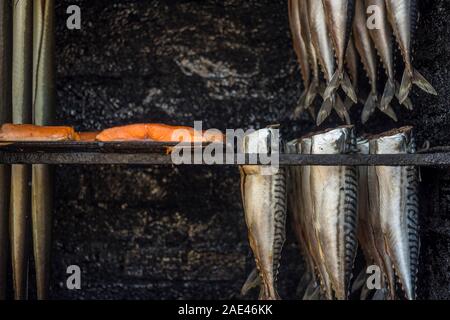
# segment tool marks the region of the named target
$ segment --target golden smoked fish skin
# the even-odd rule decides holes
[[[357,240],[356,236],[357,226],[357,199],[358,195],[357,182],[357,169],[349,166],[310,166],[311,174],[310,178],[313,210],[315,217],[314,227],[319,243],[319,251],[320,263],[330,279],[330,284],[334,298],[341,300],[347,299],[354,261],[357,248]],[[352,126],[346,126],[312,136],[311,154],[342,154],[354,152],[356,142]]]
[[[418,173],[416,168],[411,166],[397,167],[378,166],[369,168],[369,192],[378,212],[379,226],[383,239],[377,239],[379,244],[377,248],[381,251],[385,248],[387,254],[382,255],[383,259],[390,257],[383,265],[393,264],[395,275],[399,278],[405,297],[410,300],[416,298],[416,278],[418,267],[418,258],[420,247],[418,217],[419,212],[418,193]],[[370,140],[370,154],[402,154],[415,152],[414,140],[411,127],[405,127],[379,135]],[[391,291],[395,287],[395,283],[390,283]]]
[[[248,230],[249,243],[254,254],[257,268],[259,272],[261,287],[259,299],[264,300],[275,300],[280,298],[276,289],[276,282],[281,255],[281,251],[285,240],[286,209],[287,205],[286,193],[286,176],[284,168],[278,168],[277,172],[268,173],[265,169],[271,170],[270,168],[256,165],[245,165],[240,167],[241,177],[241,190],[246,223]],[[268,149],[267,140],[271,133],[271,129],[263,129],[245,137],[244,150],[247,153],[267,153]]]

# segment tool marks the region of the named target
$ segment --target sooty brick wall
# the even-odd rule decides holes
[[[97,130],[108,126],[143,121],[191,125],[194,120],[203,120],[205,127],[228,128],[259,128],[272,123],[282,123],[286,137],[290,138],[313,129],[313,124],[308,117],[293,122],[289,117],[300,94],[301,82],[290,40],[285,0],[211,0],[205,1],[63,0],[57,2],[58,121],[83,130]],[[195,299],[237,298],[240,287],[253,266],[253,259],[248,246],[239,192],[239,176],[236,168],[87,166],[63,166],[56,169],[56,200],[54,223],[52,297],[74,299],[108,298],[144,299],[189,298]],[[431,97],[414,90],[415,111],[409,114],[399,109],[400,124],[416,125],[419,144],[428,139],[434,145],[449,144],[450,112],[450,51],[449,2],[445,0],[424,1],[420,5],[421,15],[415,48],[415,64],[440,92],[439,97]],[[419,286],[420,298],[450,298],[450,175],[446,170],[423,170],[422,214],[421,219],[422,247]],[[280,294],[285,298],[295,298],[295,291],[303,267],[292,233],[288,227],[288,238],[284,252],[280,278]],[[65,288],[66,266],[77,263],[82,269],[82,290],[70,291]],[[66,9],[69,4],[79,4],[82,14],[82,28],[79,32],[65,29]],[[396,126],[381,114],[367,123],[366,131],[376,132]],[[323,126],[334,126],[337,119],[333,118]],[[357,123],[359,114],[355,107],[353,118]]]

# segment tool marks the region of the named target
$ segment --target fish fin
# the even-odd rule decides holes
[[[307,287],[305,292],[302,298],[302,300],[320,300],[320,288],[314,280],[311,280]]]
[[[392,81],[388,79],[381,99],[380,106],[380,110],[385,110],[390,104],[392,100],[395,95],[395,85]]]
[[[241,289],[241,294],[242,296],[246,296],[250,290],[259,286],[260,284],[260,279],[259,274],[256,267],[251,272],[247,278],[247,279]]]
[[[414,84],[424,91],[430,94],[434,95],[438,95],[437,91],[433,88],[433,87],[418,71],[414,69],[413,71],[413,75],[412,82]]]
[[[333,106],[333,98],[329,99],[326,99],[323,103],[318,113],[316,123],[319,127],[330,114],[332,110]]]
[[[350,99],[355,103],[359,102],[358,101],[356,93],[352,83],[349,77],[346,72],[343,72],[343,75],[341,85],[343,90]]]
[[[396,122],[398,121],[398,119],[394,110],[393,110],[392,106],[388,105],[386,109],[385,109],[381,111],[390,117],[390,118]]]
[[[361,116],[362,123],[364,124],[368,121],[369,117],[373,114],[376,108],[379,107],[378,102],[378,98],[376,94],[370,93],[364,105],[364,107]]]
[[[349,114],[347,110],[347,109],[339,96],[337,96],[335,101],[334,108],[336,111],[341,120],[346,122],[346,124],[350,124],[351,122]]]

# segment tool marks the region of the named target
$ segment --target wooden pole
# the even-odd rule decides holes
[[[34,0],[33,54],[33,120],[35,125],[52,125],[54,121],[55,105],[55,42],[54,35],[55,31],[54,18],[54,0]],[[39,300],[46,299],[48,294],[51,244],[51,226],[53,206],[53,175],[52,168],[48,165],[33,165],[32,170],[32,229],[37,288],[37,296]]]
[[[0,0],[0,124],[11,122],[11,50],[12,20],[12,7],[9,0]],[[10,184],[10,165],[0,165],[0,300],[6,299],[7,285],[7,275],[9,251],[9,231],[8,222],[9,218]]]
[[[33,2],[28,0],[13,0],[13,28],[12,81],[12,111],[14,123],[31,123],[32,117],[32,73],[33,7]],[[13,275],[14,299],[28,299],[28,285],[29,241],[30,199],[31,195],[30,188],[31,168],[27,165],[13,165],[11,173],[10,229]]]

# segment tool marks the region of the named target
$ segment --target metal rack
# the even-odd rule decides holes
[[[61,164],[68,165],[72,164],[137,165],[173,165],[172,159],[167,150],[176,146],[176,143],[151,142],[145,142],[13,142],[6,142],[0,143],[0,164]],[[357,166],[374,165],[403,166],[412,165],[417,166],[446,167],[450,166],[450,148],[438,148],[434,153],[432,148],[427,153],[407,154],[363,155],[359,154],[339,155],[317,155],[279,154],[279,165],[294,165],[348,165]],[[234,165],[244,164],[235,157]],[[249,164],[250,155],[246,155],[245,164]],[[186,144],[182,147],[194,147]]]

